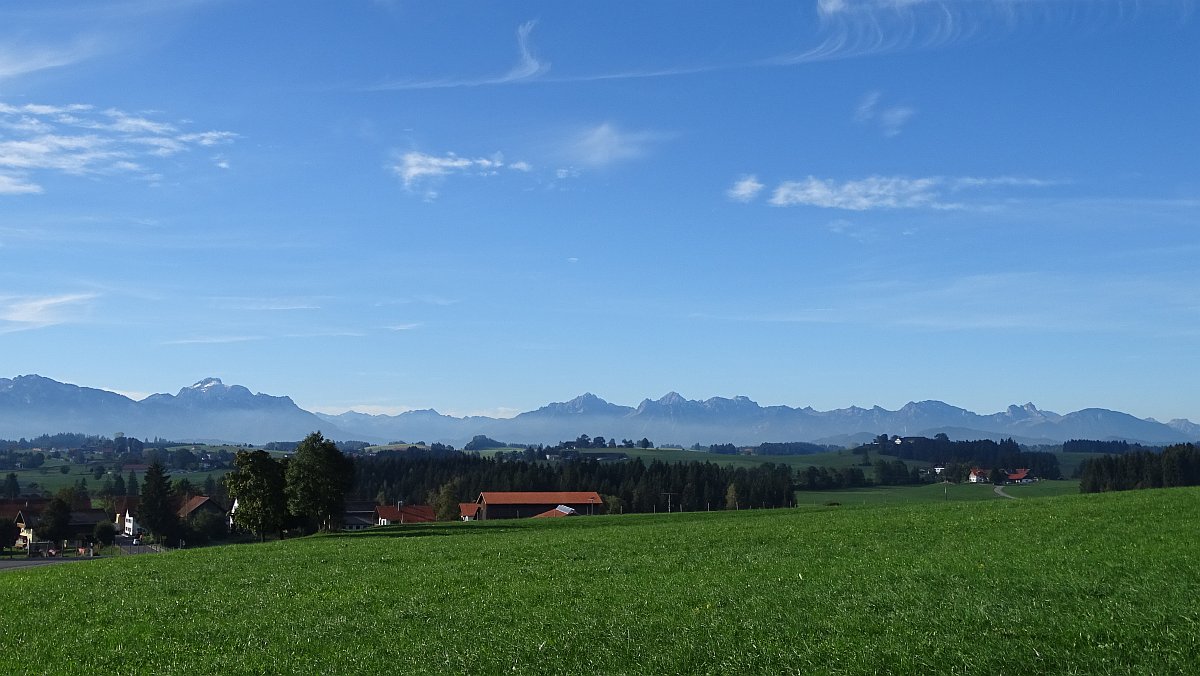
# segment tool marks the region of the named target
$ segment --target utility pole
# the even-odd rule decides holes
[[[659,495],[665,495],[668,499],[668,513],[671,513],[672,509],[672,496],[680,495],[678,494],[680,493],[664,492]]]

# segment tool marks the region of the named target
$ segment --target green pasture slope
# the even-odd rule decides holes
[[[1200,488],[1035,499],[796,509],[425,525],[0,572],[0,607],[10,668],[28,672],[165,673],[670,673],[899,673],[1012,674],[1200,673],[1200,537]]]

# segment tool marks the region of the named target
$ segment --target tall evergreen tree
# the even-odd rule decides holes
[[[20,496],[20,487],[17,475],[14,473],[9,473],[5,479],[4,488],[4,494],[6,498],[14,499]]]
[[[169,475],[166,474],[164,466],[156,460],[148,468],[143,478],[139,508],[140,521],[145,528],[161,540],[174,533],[178,520],[172,504],[172,494]]]
[[[139,496],[139,484],[135,472],[131,470],[126,481],[126,495],[131,496]]]

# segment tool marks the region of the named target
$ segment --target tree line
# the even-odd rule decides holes
[[[818,454],[841,449],[841,446],[828,446],[806,442],[765,442],[754,446],[739,447],[731,443],[712,444],[707,447],[707,451],[712,453],[728,455],[738,454],[744,451],[752,455],[786,456]],[[705,450],[697,444],[693,446],[691,450]]]
[[[1080,490],[1084,493],[1090,493],[1151,488],[1163,488],[1200,485],[1200,449],[1189,443],[1170,446],[1160,452],[1146,451],[1135,451],[1085,460],[1080,467]]]
[[[1029,469],[1036,476],[1046,479],[1061,479],[1062,475],[1057,456],[1053,453],[1041,451],[1024,451],[1011,437],[998,442],[989,439],[966,441],[952,441],[942,432],[933,438],[917,437],[896,438],[889,439],[883,435],[865,449],[873,447],[876,452],[895,456],[901,459],[909,459],[943,465],[948,469],[942,475],[953,481],[964,481],[973,466],[983,468]]]
[[[1100,453],[1120,455],[1134,451],[1161,451],[1162,447],[1149,447],[1136,443],[1130,443],[1126,441],[1105,441],[1072,439],[1063,443],[1061,451],[1071,453]]]
[[[570,462],[558,463],[500,460],[463,453],[431,454],[411,451],[383,451],[371,457],[355,459],[353,489],[358,496],[384,504],[399,502],[432,504],[439,513],[457,512],[458,502],[473,502],[482,491],[595,491],[605,496],[609,513],[665,511],[668,507],[692,511],[793,506],[793,476],[789,467],[768,463],[752,468],[731,468],[708,462],[668,463],[655,460],[647,464],[640,459],[624,462],[601,462],[585,458]]]

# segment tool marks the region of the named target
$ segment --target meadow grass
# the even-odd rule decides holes
[[[918,504],[416,525],[253,545],[211,548],[0,573],[0,615],[6,619],[8,649],[32,672],[92,670],[113,673],[952,673],[1200,673],[1198,488],[1038,499],[934,502]]]

